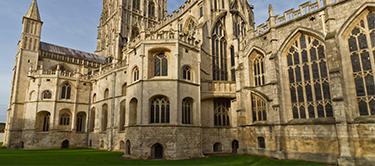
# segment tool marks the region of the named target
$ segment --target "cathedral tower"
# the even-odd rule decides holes
[[[167,15],[167,0],[103,0],[103,7],[100,22],[98,29],[97,44],[97,49],[95,53],[102,56],[106,57],[108,61],[118,62],[124,60],[121,53],[123,45],[127,42],[138,36],[141,32],[157,23]]]
[[[18,45],[18,49],[16,57],[15,65],[13,71],[12,83],[9,106],[8,110],[6,134],[4,142],[6,146],[12,148],[16,148],[20,146],[19,144],[22,133],[23,124],[24,114],[24,103],[26,99],[26,93],[28,86],[26,83],[29,81],[27,75],[30,70],[36,70],[38,66],[38,54],[40,42],[41,34],[41,28],[43,23],[40,18],[38,6],[36,0],[33,0],[32,4],[24,17],[22,22],[23,24],[21,39]]]

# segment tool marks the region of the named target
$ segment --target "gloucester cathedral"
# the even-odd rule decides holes
[[[41,40],[42,22],[36,0],[33,1],[22,22],[23,26],[15,60],[4,144],[8,148],[41,149],[84,147],[124,152],[124,157],[136,159],[156,159],[178,160],[204,157],[205,154],[228,153],[263,156],[285,160],[300,160],[343,165],[372,165],[375,160],[375,0],[328,0],[308,1],[277,16],[270,5],[268,9],[269,17],[263,24],[255,27],[253,7],[247,0],[188,0],[171,14],[167,14],[167,0],[103,0],[103,8],[98,28],[96,52],[88,53],[52,44]]]

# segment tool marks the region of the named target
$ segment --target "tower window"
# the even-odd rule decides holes
[[[151,119],[150,123],[169,123],[170,121],[170,107],[169,100],[165,97],[156,97],[151,101],[151,105],[150,109],[151,113],[150,119]]]
[[[163,53],[162,53],[155,56],[154,63],[155,71],[154,76],[167,76],[168,74],[168,63],[167,56]]]
[[[68,83],[64,83],[66,84],[63,84],[62,88],[61,99],[70,99],[71,97],[71,85]]]
[[[47,90],[48,91],[44,91],[42,97],[43,95],[43,99],[51,99],[52,97],[52,96],[51,92]]]

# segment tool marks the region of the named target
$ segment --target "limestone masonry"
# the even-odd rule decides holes
[[[98,30],[96,52],[88,53],[40,41],[42,24],[36,0],[33,1],[23,20],[23,28],[14,66],[4,145],[8,148],[40,149],[85,147],[107,150],[124,151],[124,157],[139,159],[157,158],[171,160],[198,158],[210,153],[234,153],[263,156],[280,159],[300,160],[343,165],[374,165],[375,158],[375,0],[320,0],[301,4],[298,8],[289,10],[280,15],[274,15],[271,4],[268,9],[269,17],[265,24],[255,27],[253,6],[244,0],[189,0],[174,12],[167,14],[167,0],[103,0],[103,9]]]

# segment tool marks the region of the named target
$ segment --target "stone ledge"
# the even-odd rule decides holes
[[[375,116],[362,116],[355,118],[353,122],[349,122],[352,124],[363,123],[375,123]]]
[[[289,125],[332,125],[336,124],[335,119],[334,117],[328,117],[326,118],[319,118],[303,119],[295,119],[291,120],[286,124]]]

